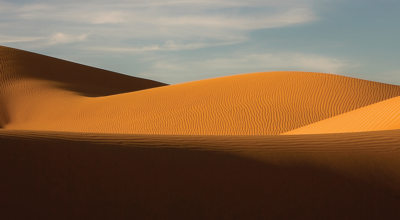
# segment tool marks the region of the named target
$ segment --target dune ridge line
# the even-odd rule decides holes
[[[330,74],[301,72],[273,72],[244,74],[166,86],[157,82],[118,74],[32,53],[9,48],[1,47],[0,51],[2,64],[0,92],[1,98],[1,124],[3,128],[10,129],[106,133],[189,135],[277,135],[382,101],[395,97],[400,95],[400,86],[386,84]]]

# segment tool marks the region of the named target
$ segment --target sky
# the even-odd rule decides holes
[[[276,71],[304,71],[330,73],[393,84],[400,85],[400,0],[394,0],[208,0],[148,0],[144,1],[130,0],[68,0],[0,0],[0,45],[25,50],[125,74],[172,84],[245,73]]]

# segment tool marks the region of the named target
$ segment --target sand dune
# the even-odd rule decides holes
[[[172,85],[120,74],[7,47],[0,48],[0,219],[308,219],[399,219],[400,212],[400,86],[386,84],[330,74],[301,72],[272,72],[244,74]]]
[[[177,136],[100,134],[12,131],[0,131],[1,150],[0,165],[2,176],[0,218],[5,219],[71,219],[260,219],[397,219],[400,214],[400,130],[321,135],[265,136]]]
[[[284,133],[284,135],[303,134],[311,134],[334,133],[356,132],[367,131],[389,130],[400,129],[400,97],[396,97],[390,99],[340,115],[297,129]]]
[[[71,98],[80,97],[94,97],[110,95],[141,90],[166,85],[155,81],[124,75],[58,59],[33,53],[0,46],[0,127],[18,118],[18,113],[24,109],[27,116],[32,109],[48,102],[55,105]],[[42,107],[41,113],[46,114]]]
[[[1,88],[3,112],[2,118],[7,118],[7,122],[2,126],[8,129],[112,133],[158,134],[193,135],[272,135],[282,133],[400,95],[400,87],[336,75],[317,73],[295,72],[275,72],[246,74],[210,79],[137,91],[135,90],[159,86],[163,84],[132,77],[127,84],[129,77],[103,71],[96,74],[96,69],[26,52],[5,48],[1,59],[6,66],[1,73],[3,79]],[[109,91],[116,93],[119,88],[119,80],[124,81],[125,88],[119,90],[120,94],[104,93],[102,87],[106,84]],[[93,72],[84,76],[80,73],[89,69]],[[63,68],[65,72],[54,73]],[[146,85],[136,89],[137,84]],[[85,85],[91,85],[89,90]],[[108,78],[101,77],[106,74]]]

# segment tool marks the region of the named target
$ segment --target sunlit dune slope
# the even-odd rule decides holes
[[[356,132],[367,131],[400,129],[400,96],[377,103],[337,116],[294,130],[288,132],[283,134],[289,135],[296,134],[311,134],[334,133]]]
[[[0,219],[212,219],[305,219],[309,220],[332,219],[374,219],[397,220],[400,215],[400,130],[313,135],[233,136],[210,136],[136,135],[48,132],[40,131],[19,131],[2,129],[0,133],[0,171],[2,179],[0,183]]]
[[[283,133],[295,129],[381,101],[400,95],[400,87],[396,86],[330,74],[299,72],[276,72],[245,74],[198,81],[137,91],[135,90],[165,85],[157,82],[125,76],[40,55],[2,47],[1,51],[1,112],[4,128],[11,129],[45,130],[87,132],[154,134],[211,135],[271,135]]]

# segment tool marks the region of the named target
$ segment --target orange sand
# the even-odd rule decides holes
[[[59,104],[68,102],[80,97],[97,97],[141,90],[166,85],[155,81],[133,77],[82,65],[70,62],[37,54],[0,46],[0,127],[4,127],[7,124],[15,120],[19,121],[28,119],[30,114],[38,107],[40,114],[47,114],[42,105],[49,105],[49,113],[58,107]],[[68,103],[67,106],[69,106],[74,103]],[[27,114],[22,116],[19,114]]]
[[[1,73],[2,78],[1,93],[3,114],[2,118],[7,118],[7,123],[3,123],[3,127],[10,129],[82,132],[153,134],[206,135],[272,135],[282,133],[400,95],[400,87],[341,76],[317,73],[289,72],[254,73],[198,81],[137,91],[135,85],[141,85],[141,89],[159,86],[163,84],[132,77],[125,81],[126,76],[99,70],[31,53],[6,48],[2,48],[1,59],[4,66]],[[105,96],[102,88],[119,88],[119,81],[126,83],[119,89],[127,93]],[[62,68],[65,72],[56,72]]]
[[[319,122],[284,133],[285,135],[300,134],[311,134],[334,133],[359,132],[366,131],[391,130],[396,129],[400,129],[400,97],[396,97],[370,105],[347,113],[324,120]]]
[[[102,70],[41,55],[0,46],[0,203],[0,219],[398,219],[400,215],[400,129],[400,86],[391,85],[330,74],[298,72],[273,72],[245,74],[171,85]]]

